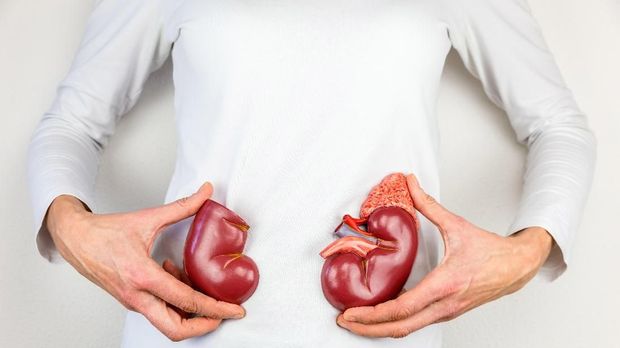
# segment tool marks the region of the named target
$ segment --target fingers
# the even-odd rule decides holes
[[[442,233],[443,233],[449,225],[457,221],[460,217],[452,213],[436,201],[435,198],[423,191],[416,178],[413,174],[406,175],[408,188],[413,200],[415,208],[434,224],[439,227]]]
[[[446,299],[431,304],[419,312],[409,317],[402,320],[372,324],[366,324],[347,321],[341,313],[337,318],[337,324],[342,327],[358,335],[369,337],[386,337],[401,338],[406,336],[413,332],[418,330],[431,324],[454,318],[459,314],[456,311],[457,307],[452,304],[451,300]]]
[[[218,319],[225,319],[232,318],[237,319],[241,318],[245,315],[245,311],[241,306],[234,304],[216,300],[193,289],[164,270],[151,260],[155,266],[146,267],[147,271],[142,284],[138,284],[142,290],[147,291],[168,303],[180,309],[185,312]]]
[[[185,273],[176,267],[172,261],[167,258],[163,263],[162,267],[166,271],[172,275],[179,280],[191,286]],[[189,318],[193,315],[186,312],[176,307],[171,305],[171,306],[181,317],[185,319]]]
[[[146,213],[150,216],[160,229],[196,214],[204,202],[211,197],[214,188],[210,182],[205,182],[196,192],[189,196],[178,199],[174,201],[158,207],[150,208],[146,209]]]
[[[426,307],[451,293],[450,289],[446,287],[446,283],[440,280],[440,277],[435,275],[435,273],[429,273],[418,285],[396,298],[374,306],[355,307],[347,309],[343,314],[343,318],[348,321],[366,324],[372,324],[402,320],[412,316],[421,311]]]
[[[184,318],[171,308],[162,300],[148,293],[147,299],[143,308],[142,313],[154,326],[171,340],[177,342],[189,338],[203,335],[215,330],[221,323],[222,319],[217,319],[204,317]]]

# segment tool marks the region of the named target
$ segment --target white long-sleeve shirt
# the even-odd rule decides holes
[[[335,325],[336,310],[323,298],[320,283],[322,259],[317,253],[333,239],[332,231],[346,212],[355,214],[372,185],[392,171],[414,172],[425,190],[440,200],[438,166],[438,131],[435,106],[440,78],[449,49],[454,46],[469,71],[480,80],[489,99],[505,110],[519,142],[528,148],[522,200],[508,231],[497,231],[508,235],[529,226],[541,226],[550,232],[557,244],[539,274],[552,281],[565,270],[592,179],[595,161],[596,140],[560,73],[526,0],[383,0],[363,1],[329,0],[296,1],[102,0],[96,5],[70,70],[58,87],[55,100],[35,130],[29,150],[28,170],[38,247],[42,256],[54,262],[61,260],[42,221],[51,201],[60,194],[74,195],[96,212],[94,187],[100,156],[120,119],[137,101],[147,77],[172,55],[178,142],[176,167],[166,195],[166,203],[193,193],[205,180],[214,183],[214,198],[242,216],[252,227],[245,251],[259,266],[261,277],[256,293],[244,304],[248,315],[240,320],[226,321],[213,333],[174,344],[183,347],[238,347],[248,345],[263,347],[439,347],[441,340],[440,326],[430,326],[401,339],[370,339],[357,336]],[[443,246],[435,226],[421,216],[421,241],[415,266],[405,288],[411,288],[438,263]],[[128,311],[123,340],[124,347],[165,347],[172,344],[140,314]],[[169,257],[181,266],[183,245],[191,217],[170,227],[158,240],[153,255],[159,261]]]

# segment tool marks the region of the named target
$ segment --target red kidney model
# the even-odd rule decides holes
[[[320,254],[325,260],[321,274],[322,291],[328,302],[341,311],[351,307],[375,305],[394,298],[399,294],[410,274],[417,252],[419,223],[416,217],[412,199],[408,191],[405,174],[393,173],[388,175],[378,184],[374,186],[360,209],[360,219],[345,215],[334,232],[339,238],[323,249]]]
[[[249,225],[238,215],[224,206],[208,198],[201,207],[195,216],[185,242],[183,263],[185,271],[193,286],[202,292],[218,300],[238,304],[245,302],[256,290],[259,279],[259,274],[257,266],[251,258],[243,254],[243,249],[248,235]]]

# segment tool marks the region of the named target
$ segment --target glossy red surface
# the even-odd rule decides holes
[[[245,302],[256,290],[259,279],[259,274],[257,266],[251,258],[242,253],[248,236],[249,225],[239,216],[221,204],[209,199],[203,205],[195,216],[185,242],[184,255],[184,269],[194,287],[198,290],[218,300],[238,304]]]
[[[394,173],[389,175],[373,188],[361,209],[361,218],[354,218],[345,214],[335,233],[339,238],[323,249],[320,254],[325,260],[321,274],[321,284],[324,295],[330,304],[341,311],[353,307],[375,305],[397,297],[409,276],[416,258],[418,243],[418,223],[412,201],[407,190],[405,175]]]

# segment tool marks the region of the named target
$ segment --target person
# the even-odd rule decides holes
[[[236,347],[252,344],[261,347],[440,347],[442,322],[519,289],[535,276],[551,281],[565,272],[592,178],[597,140],[558,67],[526,0],[443,0],[350,2],[337,0],[281,2],[138,0],[101,0],[95,6],[70,69],[56,91],[55,99],[33,133],[28,156],[28,171],[38,249],[51,263],[65,261],[128,308],[122,346],[137,347],[197,346]],[[478,79],[490,100],[505,111],[519,143],[528,148],[521,201],[508,231],[486,231],[440,204],[438,167],[439,149],[435,103],[445,58],[454,47],[468,71]],[[340,313],[326,302],[320,287],[321,258],[317,253],[334,238],[331,233],[344,213],[355,213],[371,187],[390,172],[405,172],[420,220],[420,244],[416,263],[400,297],[375,306],[359,307]],[[95,213],[94,185],[101,155],[122,116],[136,104],[148,76],[172,57],[178,144],[176,164],[163,205],[134,211],[105,214]],[[193,214],[210,197],[244,217],[251,227],[245,251],[260,267],[260,286],[243,306],[217,301],[190,288],[182,271],[182,248]],[[196,315],[184,319],[176,309]]]

